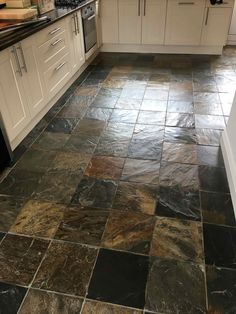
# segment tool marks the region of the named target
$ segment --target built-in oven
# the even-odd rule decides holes
[[[12,151],[10,147],[10,146],[6,133],[1,116],[1,112],[0,115],[0,174],[2,170],[11,163],[13,155],[12,156]]]
[[[90,57],[90,50],[91,52],[95,46],[96,48],[97,43],[97,39],[96,22],[96,5],[94,1],[93,3],[89,4],[82,8],[81,14],[82,14],[83,31],[84,35],[84,41],[86,57]]]

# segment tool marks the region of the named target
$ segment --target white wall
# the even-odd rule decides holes
[[[230,115],[226,129],[224,130],[222,138],[221,143],[227,174],[228,179],[230,188],[231,195],[234,207],[235,214],[236,216],[236,92],[235,95]]]

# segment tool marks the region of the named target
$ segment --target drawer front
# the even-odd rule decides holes
[[[44,70],[46,70],[54,64],[59,60],[67,53],[69,52],[69,50],[65,32],[63,30],[63,32],[54,37],[40,46],[38,47],[37,52],[38,58],[40,65],[43,69]]]
[[[52,66],[45,72],[44,73],[44,79],[48,90],[49,98],[52,98],[66,83],[70,78],[70,74],[71,70],[70,62],[69,53],[68,53]]]
[[[217,5],[211,5],[211,4],[210,0],[207,0],[206,5],[206,7],[220,8],[221,7],[229,7],[233,8],[234,4],[234,0],[223,0],[223,3],[219,5],[215,4]]]
[[[65,31],[65,25],[64,20],[61,20],[49,26],[36,34],[36,45],[38,46],[42,45],[42,44],[56,36],[64,31]]]

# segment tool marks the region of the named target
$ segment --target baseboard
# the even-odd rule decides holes
[[[236,35],[229,34],[227,40],[227,45],[236,45]]]
[[[224,160],[230,190],[231,194],[232,201],[234,209],[235,216],[236,218],[236,165],[234,160],[233,155],[228,137],[227,130],[224,130],[221,140],[221,146]]]
[[[101,46],[100,50],[103,52],[113,52],[136,53],[156,53],[179,54],[202,54],[221,55],[223,47],[221,46],[181,46],[159,45],[154,45],[132,44],[113,44],[105,43]]]

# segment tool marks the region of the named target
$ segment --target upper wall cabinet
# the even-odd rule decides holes
[[[118,0],[103,0],[101,1],[100,2],[100,17],[101,23],[102,39],[103,43],[117,43],[118,41]]]
[[[200,45],[202,25],[204,17],[205,0],[168,0],[167,13],[166,29],[165,40],[165,44],[170,45]]]
[[[232,8],[220,7],[208,7],[205,11],[205,18],[202,33],[202,38],[201,43],[202,45],[211,46],[217,46],[221,45],[224,46],[226,42],[232,13]]]
[[[142,43],[145,44],[163,44],[164,42],[165,27],[166,11],[166,4],[167,6],[166,0],[143,0],[142,2],[143,6],[142,15]]]

